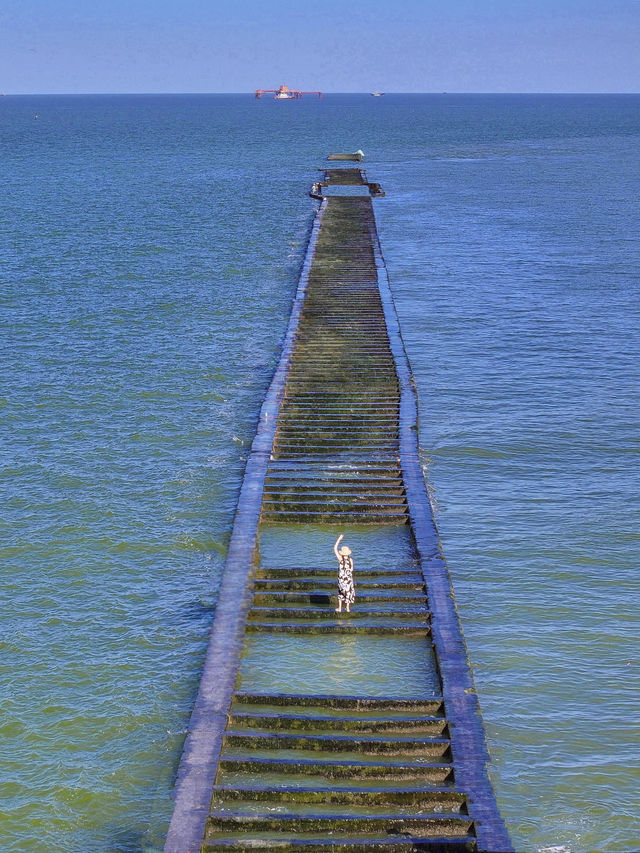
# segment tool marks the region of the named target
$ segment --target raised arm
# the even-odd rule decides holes
[[[334,545],[334,552],[337,559],[340,560],[340,555],[338,551],[338,547],[344,536],[343,534],[340,534]]]

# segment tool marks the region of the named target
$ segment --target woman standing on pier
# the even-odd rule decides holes
[[[338,576],[338,605],[336,612],[341,612],[343,601],[345,605],[346,612],[350,612],[350,606],[355,602],[355,589],[353,577],[353,560],[351,556],[351,551],[346,545],[338,549],[340,543],[345,536],[341,533],[334,545],[334,552],[339,563]]]

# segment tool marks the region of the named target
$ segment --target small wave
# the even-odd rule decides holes
[[[225,558],[229,547],[211,537],[204,536],[200,538],[190,536],[186,536],[176,541],[177,547],[187,550],[209,551],[213,550]]]

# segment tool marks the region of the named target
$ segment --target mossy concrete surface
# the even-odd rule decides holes
[[[166,852],[229,850],[349,850],[510,851],[510,845],[486,774],[487,753],[465,649],[417,454],[417,412],[415,394],[384,267],[370,198],[358,195],[325,198],[316,220],[270,405],[258,430],[259,469],[249,464],[251,525],[246,525],[242,497],[233,531],[243,535],[250,558],[228,561],[225,577],[239,607],[224,630],[235,637],[231,659],[220,662],[224,676],[209,730],[201,711],[196,732],[202,744],[208,735],[215,741],[203,783],[211,801],[204,812],[202,794],[175,819]],[[336,613],[336,566],[331,547],[339,532],[345,533],[355,561],[356,601],[350,613]],[[357,187],[368,182],[362,169],[326,169],[323,183]],[[214,623],[212,643],[224,644]],[[190,827],[180,847],[180,825]],[[226,702],[224,726],[219,711]]]

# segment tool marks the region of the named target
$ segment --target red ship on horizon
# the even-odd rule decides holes
[[[306,91],[291,89],[286,85],[282,84],[278,89],[257,89],[255,92],[255,98],[259,99],[265,94],[274,93],[274,100],[285,100],[302,98],[303,95],[317,95],[320,99],[322,96],[322,91]]]

